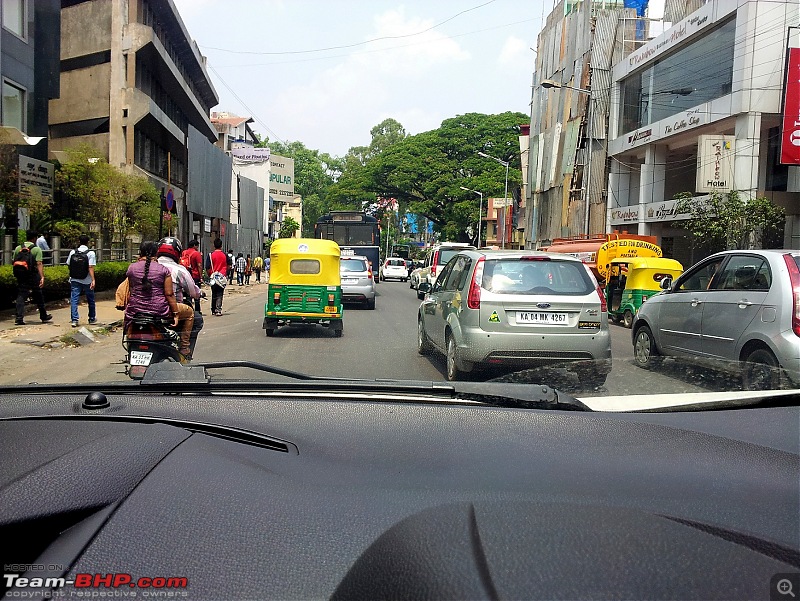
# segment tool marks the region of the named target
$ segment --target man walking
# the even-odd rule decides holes
[[[246,267],[246,260],[241,252],[237,254],[236,265],[236,269],[237,283],[240,287],[244,285],[244,279]]]
[[[261,256],[257,255],[253,260],[253,269],[255,273],[256,277],[256,283],[261,283],[261,272],[263,268],[263,260]]]
[[[71,324],[74,328],[79,326],[78,302],[81,294],[85,294],[88,307],[88,323],[93,324],[97,322],[96,315],[95,290],[95,274],[96,254],[88,248],[89,239],[87,235],[80,235],[78,248],[71,250],[67,258],[67,264],[69,271],[69,279],[71,291],[70,303],[71,311]]]
[[[32,298],[39,310],[41,322],[49,322],[53,317],[46,312],[42,290],[45,281],[43,272],[42,251],[35,243],[37,236],[36,232],[29,231],[25,243],[15,248],[13,256],[13,273],[18,283],[18,293],[16,303],[16,325],[25,325],[24,318],[25,304],[28,297]]]
[[[228,271],[228,258],[226,254],[222,249],[222,241],[218,237],[214,242],[215,249],[209,256],[210,265],[209,270],[210,274],[220,273],[223,279],[223,284]],[[222,304],[224,292],[224,285],[222,285],[213,278],[211,279],[212,299],[212,314],[216,316],[222,315]]]
[[[198,249],[199,243],[197,240],[191,240],[188,244],[188,248],[184,250],[181,256],[181,263],[189,272],[195,284],[198,288],[201,286],[202,276],[202,267],[203,259],[201,254]],[[194,301],[194,307],[195,311],[201,311],[199,295]]]
[[[42,250],[43,256],[43,264],[51,265],[51,258],[50,256],[51,250],[44,235],[45,234],[40,234],[36,241],[36,245]]]
[[[232,285],[233,283],[233,278],[235,274],[236,269],[235,262],[236,257],[230,248],[227,253],[227,264],[228,272],[227,270],[228,283]]]

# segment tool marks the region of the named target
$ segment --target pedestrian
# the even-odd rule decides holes
[[[51,265],[51,250],[45,237],[44,234],[40,234],[36,241],[36,245],[42,250],[43,264]]]
[[[198,249],[199,243],[197,240],[191,240],[188,244],[187,249],[183,251],[180,262],[189,272],[196,286],[201,288],[202,280],[203,260],[201,254]],[[201,312],[200,299],[199,295],[194,301],[194,308],[196,312]]]
[[[250,280],[252,272],[252,261],[251,256],[249,253],[246,258],[246,265],[244,274],[245,276],[245,285],[250,285]]]
[[[263,260],[261,256],[257,255],[253,260],[253,269],[255,273],[256,277],[256,282],[259,283],[261,282],[261,272],[263,268]]]
[[[43,269],[42,250],[36,245],[37,235],[32,229],[28,234],[25,243],[16,247],[13,256],[13,266],[12,271],[17,281],[18,289],[16,304],[16,325],[25,325],[24,316],[26,301],[30,296],[38,308],[41,322],[47,322],[52,319],[52,315],[46,312],[42,290],[45,281]]]
[[[78,303],[81,294],[85,295],[88,307],[88,323],[93,324],[97,322],[96,314],[95,291],[96,284],[95,275],[96,256],[94,251],[88,249],[89,238],[86,234],[81,234],[79,238],[79,246],[75,249],[71,250],[67,258],[67,264],[69,272],[69,280],[71,292],[70,302],[71,312],[71,327],[79,327]]]
[[[222,241],[218,237],[214,242],[214,251],[209,253],[206,264],[206,268],[209,273],[212,292],[212,315],[218,316],[222,315],[222,306],[224,291],[228,271],[228,257],[222,249]]]
[[[269,255],[268,254],[264,261],[265,280],[268,282],[269,280],[270,270],[271,260]]]
[[[227,253],[227,270],[228,283],[232,285],[233,283],[233,278],[236,272],[236,268],[235,261],[236,257],[230,248]]]
[[[246,267],[246,260],[244,257],[242,252],[239,252],[236,259],[236,269],[237,285],[241,286],[244,285],[244,278]]]

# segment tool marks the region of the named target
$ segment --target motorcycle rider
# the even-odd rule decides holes
[[[180,241],[174,237],[165,237],[158,242],[157,261],[170,271],[175,297],[177,301],[179,322],[178,329],[181,339],[181,352],[187,359],[191,359],[199,332],[203,325],[202,316],[192,305],[192,299],[196,300],[200,298],[201,292],[199,288],[195,283],[190,273],[180,262],[181,255],[183,250]]]

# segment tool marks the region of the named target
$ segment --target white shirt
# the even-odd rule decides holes
[[[80,245],[77,250],[83,252],[88,252],[88,259],[90,267],[96,266],[96,256],[94,251],[89,250],[86,245]],[[78,282],[84,284],[91,284],[93,280],[91,270],[84,279],[69,278],[69,282]],[[71,259],[76,250],[74,249],[69,252],[66,264],[69,265]]]

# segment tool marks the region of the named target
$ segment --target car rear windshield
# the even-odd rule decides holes
[[[368,269],[365,261],[361,259],[341,259],[340,264],[340,272],[363,272],[368,271]]]
[[[405,267],[406,265],[405,260],[403,259],[390,259],[386,261],[387,266],[394,266]]]
[[[583,264],[570,261],[546,260],[529,260],[514,258],[505,259],[485,260],[481,287],[497,294],[566,295],[585,295],[591,293],[595,287]]]
[[[437,261],[438,265],[443,265],[447,263],[454,256],[463,249],[457,248],[452,248],[448,249],[441,249],[439,252]]]

